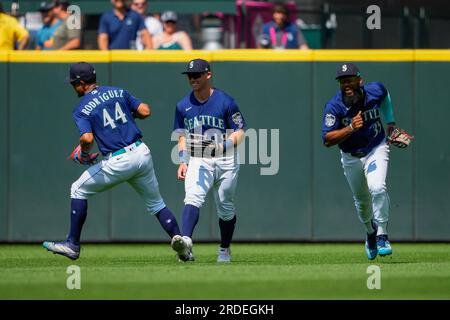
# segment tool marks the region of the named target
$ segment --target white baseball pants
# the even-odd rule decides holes
[[[225,221],[229,221],[234,217],[235,213],[234,197],[237,184],[239,165],[235,156],[227,156],[229,157],[209,158],[191,157],[189,163],[185,181],[185,204],[189,204],[200,208],[203,204],[208,191],[212,188],[214,196],[218,217]]]
[[[355,205],[359,218],[362,223],[367,223],[373,217],[378,226],[377,234],[387,234],[386,226],[389,218],[389,207],[390,203],[386,185],[386,179],[389,157],[389,146],[383,141],[368,154],[364,157],[360,158],[355,157],[348,153],[341,152],[341,160],[345,175],[353,195]]]
[[[81,175],[79,179],[72,184],[71,195],[71,199],[87,199],[93,195],[107,190],[123,182],[128,182],[136,191],[144,201],[147,210],[152,214],[156,214],[166,206],[160,194],[158,182],[154,170],[152,159],[149,148],[143,143],[136,147],[133,144],[125,148],[127,152],[111,157],[107,157],[97,164],[90,167]]]

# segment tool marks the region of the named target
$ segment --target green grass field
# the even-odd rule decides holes
[[[219,265],[215,262],[217,245],[199,243],[193,248],[197,261],[190,263],[179,263],[169,245],[153,244],[100,245],[88,244],[83,246],[80,260],[74,261],[48,252],[39,245],[0,245],[0,299],[450,299],[450,244],[397,244],[393,243],[394,255],[369,262],[364,255],[363,244],[234,244],[233,249],[233,262],[228,265]],[[81,290],[67,290],[66,285],[67,276],[66,268],[71,265],[78,265],[81,269]],[[373,263],[381,267],[381,290],[371,290],[367,288],[367,267]]]

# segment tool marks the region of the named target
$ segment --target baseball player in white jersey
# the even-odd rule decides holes
[[[209,189],[213,190],[219,222],[221,238],[217,262],[231,262],[230,246],[235,228],[236,218],[234,199],[238,176],[239,167],[236,146],[241,142],[244,136],[245,121],[234,99],[222,91],[211,86],[210,81],[212,75],[209,63],[201,59],[194,59],[188,63],[187,70],[182,74],[187,74],[189,83],[193,91],[177,103],[175,114],[174,129],[179,135],[178,147],[180,159],[180,163],[177,174],[179,179],[185,181],[185,205],[182,216],[182,237],[176,236],[172,246],[178,253],[182,247],[183,251],[179,256],[181,261],[193,261],[194,257],[192,249],[192,235],[199,218],[199,209],[203,204]]]
[[[365,250],[369,260],[375,259],[377,255],[384,256],[392,254],[392,249],[388,237],[387,227],[389,216],[389,198],[386,185],[386,179],[389,157],[389,144],[402,148],[407,147],[413,138],[400,128],[396,127],[391,100],[389,93],[381,82],[373,82],[364,85],[358,67],[351,63],[346,63],[339,66],[336,77],[341,88],[337,93],[326,105],[324,110],[322,128],[322,136],[324,144],[328,147],[338,144],[341,151],[341,160],[345,175],[352,192],[357,212],[361,222],[365,225],[367,234],[365,245]],[[381,120],[381,115],[388,126],[388,135],[385,134]]]

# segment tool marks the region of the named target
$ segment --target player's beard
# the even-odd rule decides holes
[[[363,104],[364,94],[361,88],[355,90],[353,95],[352,96],[348,96],[343,93],[343,101],[346,106],[350,108],[355,107],[361,106]]]

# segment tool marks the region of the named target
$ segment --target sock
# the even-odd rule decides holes
[[[375,231],[374,226],[372,220],[369,220],[369,221],[365,223],[366,232],[369,234],[371,234]]]
[[[66,240],[76,245],[80,245],[80,239],[82,228],[87,216],[87,200],[81,199],[71,199],[71,217],[70,232]]]
[[[182,230],[182,234],[183,236],[187,236],[191,238],[195,227],[199,219],[199,208],[189,204],[186,204],[184,208],[182,215],[182,223],[183,221]]]
[[[383,223],[378,222],[377,225],[377,235],[386,234],[387,236],[387,222],[383,222]]]
[[[236,215],[234,215],[234,216],[231,220],[227,221],[220,219],[219,218],[219,223],[221,238],[221,242],[220,247],[223,248],[229,248],[230,246],[234,231],[235,227],[236,219]]]
[[[172,212],[166,207],[165,207],[157,213],[156,216],[158,220],[162,227],[170,237],[171,238],[175,235],[180,235],[180,230],[176,219]]]

